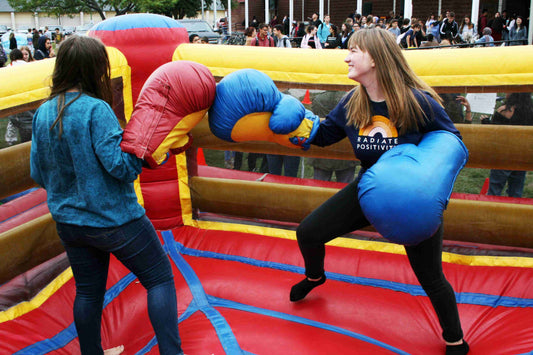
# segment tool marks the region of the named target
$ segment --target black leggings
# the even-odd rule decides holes
[[[297,240],[305,262],[306,276],[313,279],[320,278],[324,273],[325,243],[337,237],[370,225],[363,213],[359,203],[357,192],[358,179],[338,192],[304,219],[297,229]],[[443,230],[442,223],[437,232],[430,238],[415,246],[404,246],[412,268],[418,280],[430,299],[435,310],[442,328],[444,341],[453,342],[461,340],[463,336],[454,292],[444,275],[442,269],[442,242]]]

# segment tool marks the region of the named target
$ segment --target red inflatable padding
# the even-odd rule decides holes
[[[188,147],[191,139],[188,133],[204,116],[214,100],[216,82],[210,71],[203,65],[188,61],[176,61],[162,65],[149,77],[143,87],[131,118],[124,131],[121,146],[123,151],[131,153],[144,160],[152,167],[159,165],[165,158],[165,154],[171,149],[176,154]]]
[[[143,197],[145,210],[147,215],[151,220],[155,228],[159,230],[164,230],[183,225],[183,221],[181,213],[181,203],[179,195],[179,187],[176,161],[176,157],[171,154],[167,162],[155,169],[143,169],[143,173],[140,176],[141,190]]]
[[[6,203],[0,206],[0,224],[4,221],[28,210],[46,201],[47,195],[44,189],[41,188],[36,190],[17,198]]]
[[[533,198],[519,198],[503,196],[495,196],[480,194],[455,193],[452,193],[451,198],[469,200],[506,203],[519,204],[533,205]]]

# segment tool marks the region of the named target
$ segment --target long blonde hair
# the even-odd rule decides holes
[[[427,118],[412,90],[425,91],[441,105],[442,100],[434,90],[417,77],[406,61],[400,48],[396,42],[393,35],[388,31],[375,27],[360,30],[352,34],[349,43],[349,49],[358,46],[360,50],[369,54],[374,61],[377,74],[377,81],[383,91],[389,114],[390,121],[403,133],[412,130],[418,130],[419,124],[425,124]],[[363,128],[372,124],[372,113],[369,96],[364,86],[360,85],[355,88],[352,96],[346,105],[348,116],[348,124]],[[425,99],[425,94],[421,94]]]

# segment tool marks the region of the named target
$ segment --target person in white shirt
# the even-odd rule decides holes
[[[19,49],[12,49],[9,55],[10,59],[10,66],[16,66],[28,64],[25,60],[24,60],[22,51]]]

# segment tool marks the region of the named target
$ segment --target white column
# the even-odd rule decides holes
[[[327,10],[327,14],[331,15],[330,4],[330,0],[328,0]]]
[[[290,22],[289,27],[289,33],[292,29],[292,21],[295,21],[294,16],[294,0],[289,0],[289,18]]]
[[[269,0],[265,0],[265,19],[264,23],[267,24],[270,22],[269,7]]]
[[[12,26],[11,26],[13,33],[16,29],[15,16],[15,13],[13,12],[11,12],[11,18]]]
[[[472,2],[471,21],[475,24],[476,28],[479,28],[479,23],[477,23],[479,18],[479,0],[473,0]]]
[[[528,43],[530,46],[533,42],[533,26],[531,26],[531,22],[530,20],[530,25],[528,31]],[[533,15],[533,0],[531,0],[530,7],[530,13],[529,18],[531,19]]]
[[[356,7],[356,13],[361,14],[362,16],[362,11],[363,1],[361,0],[357,0]]]
[[[411,19],[412,15],[412,0],[405,0],[404,7],[404,18],[406,18]],[[440,0],[439,1],[440,3]]]
[[[213,26],[216,30],[217,28],[217,0],[214,0],[213,3],[214,7],[213,18],[214,20],[214,24]]]
[[[245,0],[245,29],[249,27],[249,5],[248,0]]]
[[[319,0],[319,17],[322,22],[324,19],[324,0]]]
[[[397,15],[396,12],[396,0],[393,0],[393,6],[392,11],[393,11],[395,15]]]
[[[228,0],[228,15],[226,21],[227,19],[228,30],[228,34],[231,35],[232,31],[232,27],[231,10],[231,0]]]
[[[503,5],[503,0],[499,0],[498,3],[498,12],[500,12],[500,16],[502,11]]]
[[[204,4],[204,0],[201,0],[201,6],[202,20],[205,20],[205,15]]]
[[[84,14],[82,10],[80,13],[80,25],[82,25],[83,27],[84,23]]]
[[[38,31],[39,27],[39,17],[37,12],[34,12],[35,27]]]

